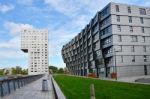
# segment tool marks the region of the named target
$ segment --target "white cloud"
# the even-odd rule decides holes
[[[33,28],[33,26],[29,24],[15,23],[10,21],[6,21],[4,24],[5,28],[8,29],[11,35],[15,35],[19,34],[22,29],[28,29]]]
[[[19,58],[23,58],[27,56],[25,55],[24,54],[20,49],[20,36],[16,36],[11,39],[7,41],[0,41],[0,57],[6,58],[10,58],[14,59]]]
[[[20,49],[20,36],[15,36],[17,37],[14,37],[11,39],[7,41],[0,41],[0,48],[1,48],[5,49],[3,48],[8,49]]]
[[[22,50],[1,50],[0,53],[0,57],[4,59],[14,59],[27,58],[27,54],[25,54],[22,52],[20,51]]]
[[[63,14],[68,15],[70,16],[75,14],[79,11],[80,7],[77,5],[75,0],[44,0],[46,4],[48,4],[50,8],[52,8],[57,11]]]
[[[14,5],[9,4],[7,5],[1,4],[0,2],[0,11],[1,13],[5,13],[9,11],[14,9],[15,8]]]

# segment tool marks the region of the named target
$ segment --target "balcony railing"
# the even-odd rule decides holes
[[[42,77],[44,75],[40,74],[42,75],[35,75],[22,77],[12,78],[8,79],[0,80],[0,97],[2,97],[9,94],[17,89],[18,89],[26,85],[27,84],[28,84]]]

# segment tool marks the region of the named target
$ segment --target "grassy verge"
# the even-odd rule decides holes
[[[95,91],[96,99],[150,99],[150,85],[137,84],[125,83],[109,81],[100,80],[88,78],[84,78],[71,76],[63,75],[55,75],[54,78],[67,98],[68,99],[90,99],[89,90],[90,84],[93,83],[95,87]]]

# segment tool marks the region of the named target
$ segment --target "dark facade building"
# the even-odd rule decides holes
[[[96,14],[94,18],[92,18],[89,24],[87,24],[85,28],[67,44],[63,46],[62,50],[62,54],[64,62],[66,63],[66,67],[67,67],[71,74],[76,75],[87,76],[87,74],[92,73],[96,73],[97,77],[110,77],[112,73],[116,73],[118,77],[130,76],[141,75],[145,75],[150,74],[150,8],[129,5],[116,3],[109,3],[109,4]],[[135,48],[139,50],[134,50]]]

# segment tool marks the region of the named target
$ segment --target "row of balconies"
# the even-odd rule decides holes
[[[88,44],[89,47],[93,43],[97,41],[100,39],[100,31],[97,31],[96,34],[93,35],[92,37],[90,32],[89,32],[89,35],[87,34],[88,35],[88,38],[83,40],[83,38],[78,41],[72,45],[68,45],[68,47],[65,47],[63,48],[64,51],[63,51],[64,53],[67,52],[67,50],[71,51],[72,49],[75,49],[81,47],[82,44],[84,46],[84,49],[86,47],[86,43]],[[110,33],[107,34],[106,37],[110,36]],[[102,40],[104,38],[105,35],[102,36]],[[66,50],[66,51],[65,50]]]
[[[82,60],[86,61],[88,60],[86,59],[91,60],[97,59],[102,56],[101,51],[99,50],[94,51],[92,52],[91,50],[91,52],[87,54],[87,51],[83,51],[80,53],[72,56],[67,54],[67,56],[62,55],[64,56],[63,57],[66,63],[67,62],[74,61],[80,59],[84,59]]]

